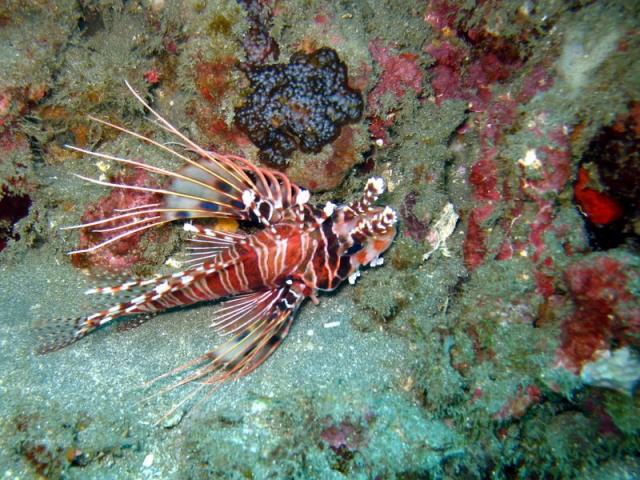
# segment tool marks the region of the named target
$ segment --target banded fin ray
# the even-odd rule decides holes
[[[218,333],[227,335],[240,331],[255,321],[255,319],[260,318],[268,314],[273,309],[276,302],[281,301],[286,293],[284,288],[272,290],[260,291],[236,296],[228,300],[221,302],[215,313],[215,321],[210,325]]]
[[[199,266],[206,261],[210,262],[215,260],[220,253],[232,247],[238,242],[244,240],[247,236],[244,232],[230,232],[220,231],[198,225],[188,223],[184,223],[184,230],[192,234],[191,238],[189,238],[190,246],[188,246],[185,255],[190,258],[180,261],[184,264],[194,264],[189,267]]]
[[[287,335],[294,318],[294,314],[305,298],[289,288],[279,288],[274,290],[243,295],[238,297],[241,301],[234,304],[229,300],[221,304],[221,309],[229,307],[231,312],[252,297],[259,298],[264,295],[260,304],[265,307],[242,312],[238,317],[224,317],[220,325],[237,327],[226,341],[214,349],[199,356],[174,369],[159,376],[147,383],[147,387],[165,378],[182,375],[182,378],[152,396],[161,395],[189,383],[196,382],[198,386],[169,410],[157,423],[170,416],[205,387],[211,389],[198,402],[196,406],[207,400],[223,382],[237,379],[250,373],[265,361],[277,348]]]
[[[95,313],[87,316],[54,319],[41,322],[35,327],[39,332],[41,346],[37,349],[39,353],[46,353],[60,349],[82,338],[93,331],[106,325],[117,319],[126,318],[139,324],[151,318],[148,314],[153,314],[157,312],[174,306],[171,302],[171,295],[186,288],[210,272],[223,269],[225,265],[217,264],[209,264],[208,271],[200,267],[177,272],[172,274],[144,279],[129,280],[123,284],[104,287],[95,287],[84,292],[89,295],[96,294],[109,296],[111,302],[103,303],[102,308]]]
[[[226,190],[227,186],[233,188],[236,203],[233,205],[243,210],[246,206],[242,194],[248,190],[254,193],[258,199],[269,202],[276,209],[280,211],[293,205],[300,191],[299,187],[291,182],[286,175],[269,169],[257,167],[244,158],[237,155],[221,153],[204,149],[183,134],[149,105],[131,85],[125,79],[125,84],[138,101],[157,119],[154,123],[183,142],[187,149],[195,153],[201,158],[198,162],[182,157],[188,164],[182,171],[183,176],[203,181],[215,187],[219,191],[226,193],[232,193]],[[183,183],[179,180],[175,180],[172,185],[172,189],[177,193],[190,194],[197,190],[195,182]],[[248,212],[244,211],[236,218],[243,220],[249,219]],[[140,135],[136,137],[146,141],[146,137]],[[163,146],[166,151],[169,147]],[[189,203],[184,201],[185,206]]]
[[[38,322],[35,326],[39,345],[36,353],[43,354],[59,350],[79,340],[87,334],[80,332],[88,317],[83,316],[79,317],[73,317],[50,319]]]
[[[70,145],[65,147],[92,157],[113,161],[162,176],[171,180],[167,187],[150,187],[102,180],[76,175],[87,182],[118,189],[151,193],[159,196],[161,201],[142,206],[115,210],[111,215],[95,221],[67,226],[62,229],[77,229],[90,228],[92,232],[104,234],[105,240],[89,247],[68,252],[72,254],[91,252],[137,233],[180,219],[207,218],[231,218],[243,221],[255,220],[256,213],[249,210],[247,199],[255,199],[258,206],[267,203],[269,212],[282,212],[299,198],[300,188],[290,182],[284,174],[256,167],[240,156],[223,154],[203,149],[173,126],[148,104],[126,81],[127,86],[136,98],[155,118],[152,122],[179,139],[187,150],[200,156],[195,160],[171,147],[131,130],[102,119],[90,116],[92,120],[131,136],[162,150],[183,161],[185,165],[177,172],[119,156],[90,150]]]
[[[91,322],[89,317],[85,316],[79,317],[70,317],[53,319],[49,319],[39,322],[35,327],[39,341],[39,345],[36,351],[39,354],[45,354],[59,350],[78,341],[101,326],[101,324]],[[157,312],[149,312],[144,314],[140,314],[128,317],[122,317],[122,321],[118,323],[117,332],[124,332],[132,330],[140,326],[156,316]]]

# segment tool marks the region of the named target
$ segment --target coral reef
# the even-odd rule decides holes
[[[640,8],[625,0],[508,2],[433,0],[426,2],[324,2],[319,0],[121,1],[78,2],[45,0],[33,3],[7,2],[0,7],[0,210],[0,415],[0,473],[9,478],[471,478],[634,478],[639,476],[638,353],[640,346],[640,261],[638,255],[638,176]],[[108,152],[172,170],[177,165],[163,152],[87,120],[87,113],[131,128],[162,143],[169,141],[126,92],[125,78],[164,116],[202,146],[259,160],[259,152],[301,186],[322,192],[321,201],[350,202],[370,175],[385,178],[388,189],[382,200],[400,212],[400,231],[381,268],[366,271],[353,287],[341,289],[302,309],[284,345],[255,373],[222,387],[187,415],[184,410],[154,426],[161,415],[191,392],[137,387],[221,340],[210,332],[210,306],[165,313],[137,328],[96,335],[81,344],[44,357],[35,357],[32,321],[79,314],[93,298],[81,294],[104,272],[151,275],[178,263],[181,233],[171,227],[116,243],[101,251],[70,259],[64,252],[108,238],[109,232],[80,235],[59,228],[153,201],[147,194],[109,191],[83,183],[71,174],[154,186],[155,176],[90,160],[64,148],[65,143]],[[256,128],[257,148],[240,126],[244,120]]]

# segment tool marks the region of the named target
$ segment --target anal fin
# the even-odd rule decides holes
[[[271,290],[259,291],[237,296],[225,301],[221,302],[216,310],[215,319],[211,326],[219,333],[228,334],[240,332],[263,317],[268,317],[272,315],[277,303],[281,301],[285,293],[285,288]]]

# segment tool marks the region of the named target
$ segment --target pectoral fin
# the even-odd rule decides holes
[[[296,312],[305,297],[287,285],[286,287],[238,296],[221,304],[218,310],[220,314],[212,326],[231,336],[223,343],[214,349],[153,380],[150,384],[163,378],[187,372],[180,380],[162,391],[162,393],[192,382],[199,382],[198,386],[167,413],[165,417],[170,415],[199,391],[206,386],[212,387],[209,395],[222,382],[236,379],[249,373],[259,366],[276,350],[288,333]],[[205,401],[208,395],[200,401]]]

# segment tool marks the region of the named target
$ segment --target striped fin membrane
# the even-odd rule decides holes
[[[141,140],[183,161],[185,165],[179,171],[173,171],[120,156],[90,150],[66,144],[69,149],[97,158],[108,160],[163,176],[171,180],[166,188],[141,186],[107,181],[76,175],[87,182],[114,188],[160,194],[161,202],[115,211],[111,216],[91,222],[63,227],[63,229],[77,229],[90,228],[93,232],[107,234],[105,240],[87,248],[68,252],[73,254],[90,252],[137,233],[175,220],[199,218],[232,218],[245,221],[257,219],[266,224],[272,219],[277,222],[284,210],[293,205],[302,190],[290,181],[284,174],[255,166],[240,156],[223,154],[203,149],[179,131],[150,106],[126,81],[127,86],[136,98],[155,118],[154,123],[175,137],[185,145],[186,149],[184,153],[136,132],[110,122],[90,116],[92,120]],[[247,205],[248,192],[258,209],[252,212]],[[188,152],[198,155],[198,159],[192,159]],[[263,220],[264,212],[268,212],[268,221]]]
[[[217,330],[230,335],[227,341],[210,351],[154,379],[147,384],[147,387],[165,378],[182,375],[178,381],[151,396],[160,395],[192,382],[196,385],[193,390],[169,410],[157,423],[170,416],[205,388],[209,389],[206,395],[198,401],[196,407],[209,398],[223,382],[236,379],[250,373],[265,361],[282,342],[287,335],[294,318],[295,313],[305,297],[298,293],[293,288],[287,287],[241,295],[221,303],[217,310],[216,321],[211,325]]]
[[[235,233],[218,231],[190,223],[184,223],[184,231],[192,233],[192,237],[189,239],[191,244],[187,249],[188,259],[181,262],[190,265],[193,267],[202,265],[205,262],[209,262],[215,260],[221,252],[231,247],[236,243],[246,238],[245,233]]]

